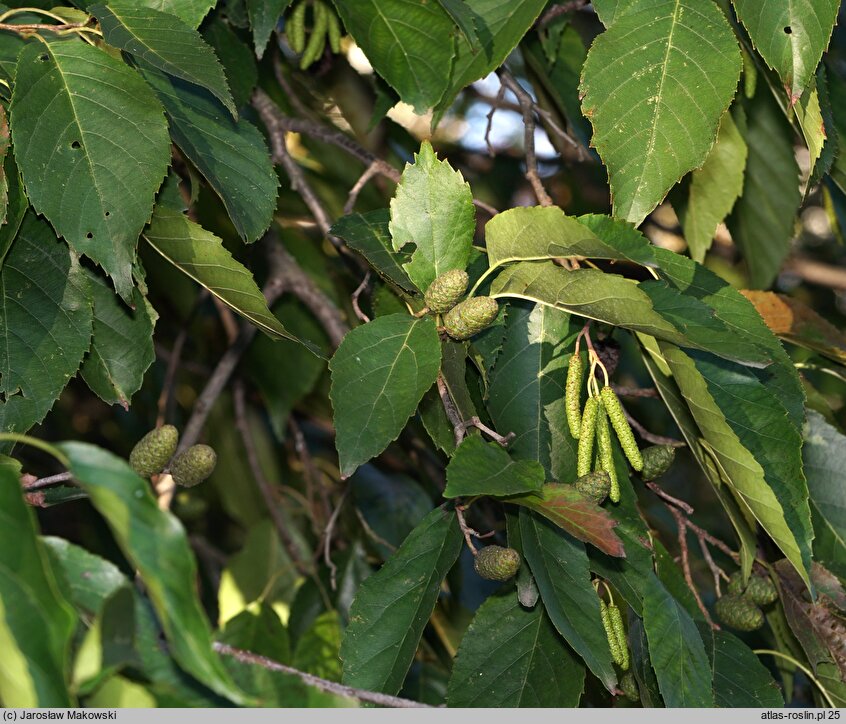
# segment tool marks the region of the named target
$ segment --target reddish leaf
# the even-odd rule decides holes
[[[625,557],[625,550],[622,542],[612,529],[619,523],[611,517],[609,513],[581,494],[572,485],[558,484],[546,484],[539,495],[524,496],[509,498],[509,502],[519,504],[537,512],[553,522],[581,541],[591,544],[610,556]]]

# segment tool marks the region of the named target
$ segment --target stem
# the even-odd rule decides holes
[[[757,655],[766,654],[782,658],[791,663],[803,672],[818,688],[828,704],[830,708],[835,709],[837,708],[827,691],[809,669],[800,663],[794,658],[784,653],[778,651],[767,649],[757,649],[752,651]]]

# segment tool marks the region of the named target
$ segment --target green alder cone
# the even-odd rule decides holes
[[[744,586],[742,572],[740,571],[735,571],[730,577],[727,586],[728,593],[734,595],[741,596],[745,591],[746,587]]]
[[[674,447],[667,445],[655,445],[647,448],[641,451],[643,462],[643,468],[641,472],[642,478],[647,481],[651,481],[657,479],[667,471],[674,461],[676,451]]]
[[[468,339],[490,326],[497,316],[499,309],[497,301],[490,297],[472,297],[454,306],[444,317],[444,329],[450,337],[459,341]]]
[[[505,581],[513,577],[521,566],[521,556],[515,549],[494,545],[489,545],[478,551],[474,561],[474,566],[477,573],[483,578],[496,581]]]
[[[426,291],[424,297],[425,304],[431,312],[442,314],[447,312],[455,306],[466,291],[469,281],[469,276],[464,270],[454,269],[438,276],[430,285]]]
[[[633,674],[629,671],[622,676],[620,680],[620,687],[629,701],[634,702],[640,701],[639,690]]]
[[[199,444],[190,447],[178,456],[171,466],[170,471],[175,483],[184,487],[192,487],[200,483],[209,477],[215,468],[217,456],[214,450],[208,445]]]
[[[764,614],[751,598],[744,595],[728,594],[718,600],[715,605],[716,614],[725,625],[740,631],[753,631],[762,627],[764,622]]]
[[[164,425],[147,433],[133,448],[129,457],[129,464],[140,476],[147,477],[160,473],[168,463],[176,450],[179,436],[177,429],[171,425]]]
[[[766,606],[775,602],[778,598],[778,591],[775,585],[769,577],[757,575],[751,576],[747,585],[744,588],[741,571],[737,571],[731,575],[727,588],[730,594],[738,595],[743,595],[750,599],[758,606]]]
[[[603,470],[598,470],[584,475],[580,477],[575,481],[574,485],[579,492],[588,497],[598,504],[603,504],[611,489],[612,482],[608,473]]]

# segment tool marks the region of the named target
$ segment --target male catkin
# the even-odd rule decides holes
[[[580,477],[591,472],[591,467],[595,434],[595,429],[599,400],[595,397],[589,397],[585,404],[582,415],[580,432],[577,451],[577,475]]]
[[[339,18],[330,7],[328,19],[328,35],[330,48],[333,54],[337,54],[341,52],[341,28]]]
[[[616,605],[612,604],[608,606],[608,615],[612,629],[618,643],[620,654],[620,661],[616,662],[624,671],[628,669],[630,664],[627,640],[626,639],[625,630],[620,609]]]
[[[620,499],[620,489],[618,477],[614,463],[612,439],[606,411],[604,405],[600,404],[597,413],[596,434],[599,460],[601,469],[607,473],[611,481],[611,485],[609,493],[610,500],[616,504]]]
[[[287,23],[285,30],[289,45],[294,52],[298,54],[304,52],[306,41],[306,31],[305,24],[306,20],[307,0],[300,0],[294,8]]]
[[[623,659],[619,640],[614,630],[611,620],[609,607],[604,600],[600,598],[600,608],[601,620],[606,633],[608,643],[614,664],[621,665]]]
[[[567,420],[571,436],[578,441],[580,437],[581,415],[581,392],[583,373],[583,364],[580,354],[573,354],[570,359],[565,388],[565,405]]]
[[[314,24],[307,44],[302,56],[300,64],[300,69],[305,70],[321,56],[325,47],[326,39],[326,34],[328,29],[330,9],[320,0],[315,0],[313,7],[314,9]]]
[[[622,448],[633,468],[637,471],[643,470],[643,459],[630,426],[626,418],[624,410],[616,394],[610,386],[606,384],[601,391],[601,398]]]

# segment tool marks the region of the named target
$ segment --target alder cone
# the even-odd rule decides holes
[[[172,425],[164,425],[147,433],[133,448],[129,457],[129,465],[140,475],[146,477],[160,473],[168,463],[176,450],[179,436],[177,429]]]
[[[643,468],[641,472],[643,480],[650,481],[657,479],[667,471],[674,461],[676,451],[674,447],[669,445],[657,445],[646,448],[640,452],[643,460]]]
[[[497,316],[499,309],[498,302],[490,297],[483,296],[481,297],[472,297],[454,306],[444,317],[444,329],[450,337],[459,341],[468,339],[490,326]]]
[[[474,566],[477,573],[483,578],[496,581],[505,581],[513,577],[521,566],[521,556],[515,549],[494,545],[489,545],[478,551],[474,561]]]
[[[193,487],[208,478],[214,470],[216,463],[216,453],[209,445],[199,444],[190,447],[177,457],[172,464],[170,471],[175,483],[184,487]]]
[[[727,594],[719,599],[715,605],[716,614],[725,625],[740,631],[753,631],[761,628],[764,622],[764,614],[751,598],[745,595]]]
[[[430,285],[424,294],[424,301],[429,310],[439,314],[446,313],[454,307],[465,293],[469,282],[469,276],[464,270],[456,269],[440,274]]]
[[[744,595],[750,599],[758,606],[766,606],[775,602],[778,598],[778,591],[775,585],[769,577],[757,575],[751,576],[747,585],[744,588],[741,571],[736,571],[729,579],[728,588],[729,593],[737,595]]]
[[[580,477],[575,481],[574,485],[579,492],[588,497],[598,504],[603,503],[610,491],[612,482],[608,473],[603,470],[588,473]]]
[[[620,680],[620,686],[627,699],[632,702],[638,702],[640,699],[639,690],[633,674],[629,671],[622,676]]]

